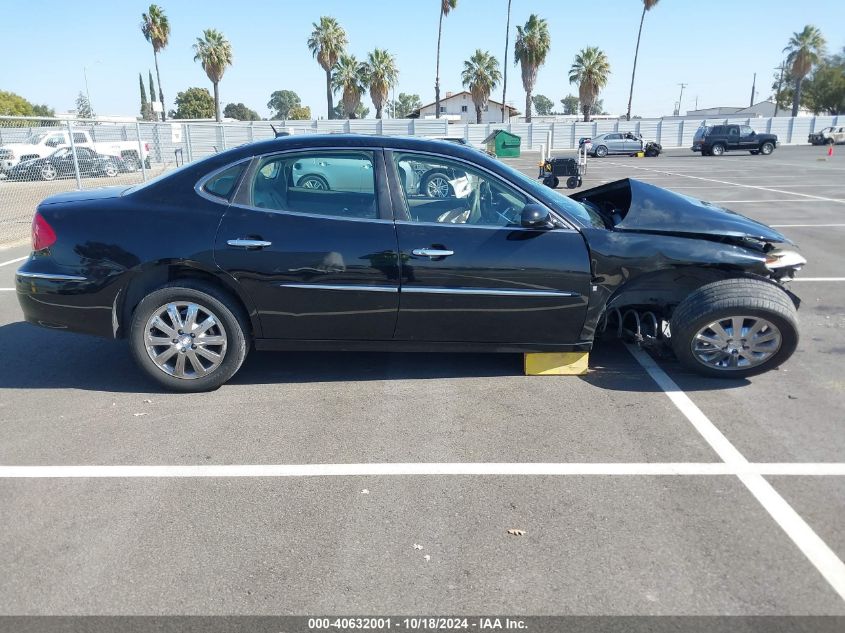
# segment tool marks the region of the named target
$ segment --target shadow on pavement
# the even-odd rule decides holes
[[[69,388],[109,392],[160,393],[161,389],[141,373],[132,360],[127,342],[110,340],[45,329],[21,322],[0,326],[0,389],[58,389]],[[339,352],[253,352],[230,383],[237,385],[386,380],[413,380],[521,376],[523,372],[522,354],[499,354]],[[620,343],[601,341],[591,355],[590,373],[578,379],[608,391],[649,392],[660,390]],[[712,380],[691,375],[684,385],[689,391],[734,388],[744,385],[747,381]],[[537,380],[558,381],[561,387],[574,378],[537,377]]]

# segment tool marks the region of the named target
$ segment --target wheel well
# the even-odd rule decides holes
[[[255,310],[249,308],[247,299],[216,275],[203,269],[183,264],[165,264],[146,270],[135,275],[126,288],[124,294],[120,311],[121,316],[116,333],[116,338],[125,338],[128,334],[128,329],[135,309],[144,297],[154,290],[168,283],[183,279],[204,282],[229,298],[234,306],[241,311],[243,322],[249,324],[251,331],[247,333],[254,337],[261,335]]]

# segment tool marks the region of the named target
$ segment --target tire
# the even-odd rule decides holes
[[[720,143],[715,143],[712,147],[708,155],[717,156],[722,156],[725,152],[726,149],[724,145]]]
[[[752,155],[758,155],[760,153],[759,150],[751,150],[748,152]]]
[[[574,176],[570,176],[567,180],[566,183],[567,188],[572,189],[576,188],[578,185],[578,177]]]
[[[599,145],[599,146],[595,148],[594,153],[595,156],[599,158],[603,158],[607,156],[608,155],[608,151],[607,147],[603,145]]]
[[[110,177],[115,177],[118,175],[119,171],[118,167],[114,163],[110,162],[105,165],[103,172],[105,176]]]
[[[445,198],[454,197],[454,190],[449,181],[448,175],[442,172],[434,172],[426,175],[421,184],[421,190],[427,198]]]
[[[825,145],[834,145],[835,143],[835,139],[833,138],[828,138],[830,139],[826,139],[824,142]]]
[[[321,176],[312,174],[301,177],[297,184],[298,187],[317,190],[323,190],[327,191],[331,189],[326,179]]]
[[[765,142],[760,146],[759,150],[761,155],[767,156],[771,154],[774,150],[774,144],[770,142]]]
[[[559,183],[559,180],[556,176],[550,175],[543,178],[543,184],[548,187],[553,189],[558,187]]]
[[[39,174],[42,180],[47,181],[51,181],[55,180],[58,176],[58,172],[54,166],[46,162],[39,170]]]
[[[725,378],[742,378],[765,372],[782,364],[794,353],[798,342],[797,311],[789,296],[775,284],[757,279],[733,278],[704,285],[685,298],[675,309],[670,324],[672,346],[677,358],[684,366],[706,376]],[[738,346],[732,335],[737,323],[742,336]],[[756,327],[758,334],[748,341],[745,337],[754,333]]]
[[[140,168],[140,162],[137,156],[134,152],[128,152],[121,156],[125,164],[126,171],[130,173],[137,172]]]
[[[711,155],[710,151],[706,150],[702,148],[701,151],[701,156],[709,156]]]
[[[228,381],[240,368],[249,350],[248,321],[239,305],[213,286],[191,280],[181,280],[161,287],[151,292],[138,305],[133,312],[129,333],[130,347],[134,360],[146,374],[168,390],[183,392],[201,392],[215,390]],[[197,318],[202,324],[213,318],[213,325],[196,336],[188,337],[189,332],[183,331],[169,314],[169,306],[176,306],[182,327],[186,324],[190,305],[198,306]],[[222,358],[215,360],[192,350],[199,349]],[[195,358],[207,372],[204,376],[196,369]],[[152,357],[158,353],[160,357],[168,351],[170,355],[157,362]],[[180,355],[182,359],[182,377],[178,376]],[[204,345],[198,341],[207,336],[211,341]],[[160,317],[160,326],[153,324],[156,316]]]

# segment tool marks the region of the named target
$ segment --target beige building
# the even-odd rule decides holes
[[[440,106],[440,118],[446,119],[451,123],[476,123],[476,113],[471,94],[467,91],[456,92],[447,92],[441,97]],[[498,123],[502,122],[501,102],[490,99],[487,106],[482,110],[481,123]],[[432,119],[436,118],[436,103],[432,102],[411,113],[409,118]],[[512,117],[518,116],[519,112],[512,106],[506,106],[506,122]]]

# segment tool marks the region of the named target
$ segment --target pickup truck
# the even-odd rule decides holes
[[[749,125],[727,124],[701,127],[696,133],[693,142],[692,151],[700,152],[704,156],[722,156],[726,151],[735,150],[747,150],[753,155],[770,155],[778,145],[778,139],[776,135],[770,134],[758,134]]]
[[[42,131],[34,133],[20,143],[10,143],[0,147],[0,173],[6,172],[22,161],[33,159],[43,158],[52,154],[59,148],[71,146],[69,131],[58,129],[51,131]],[[142,159],[149,167],[149,144],[143,142],[139,145],[138,141],[93,141],[88,131],[72,130],[74,146],[88,148],[97,153],[122,158],[130,171],[136,171],[140,168]]]

